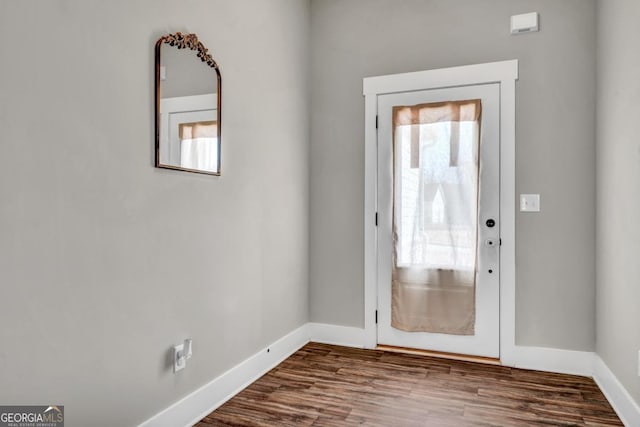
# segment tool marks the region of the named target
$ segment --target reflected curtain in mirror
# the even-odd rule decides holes
[[[402,330],[465,335],[473,335],[475,327],[475,290],[477,255],[477,235],[479,160],[481,100],[465,100],[409,106],[397,106],[393,108],[394,195],[393,220],[394,250],[392,280],[392,327]]]
[[[202,170],[207,171],[216,171],[218,159],[217,150],[217,122],[213,121],[202,121],[204,122],[186,123],[179,123],[179,129],[180,151],[180,165],[185,168]]]

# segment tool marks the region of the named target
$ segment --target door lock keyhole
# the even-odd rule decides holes
[[[493,228],[495,225],[495,220],[493,219],[488,219],[486,222],[486,226],[490,228]]]

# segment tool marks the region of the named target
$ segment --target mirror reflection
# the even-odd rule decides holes
[[[156,44],[156,167],[168,168],[216,175],[220,175],[220,134],[221,102],[220,95],[221,81],[218,66],[195,34],[177,34],[161,37]]]

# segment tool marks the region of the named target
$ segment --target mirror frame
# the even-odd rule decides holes
[[[222,97],[221,92],[221,76],[219,67],[205,46],[200,42],[195,34],[184,34],[177,32],[174,34],[168,34],[159,38],[155,45],[155,167],[162,168],[185,171],[203,174],[221,176],[221,101]],[[160,86],[161,54],[161,48],[164,43],[179,49],[188,49],[196,51],[196,56],[203,62],[215,70],[217,79],[217,145],[218,157],[217,172],[212,172],[164,164],[160,163],[160,110],[161,90]]]

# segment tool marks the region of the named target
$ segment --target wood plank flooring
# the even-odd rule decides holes
[[[623,425],[597,386],[590,378],[533,371],[376,350],[363,350],[314,343],[310,343],[198,423],[196,427],[225,426],[442,426],[619,426]]]

